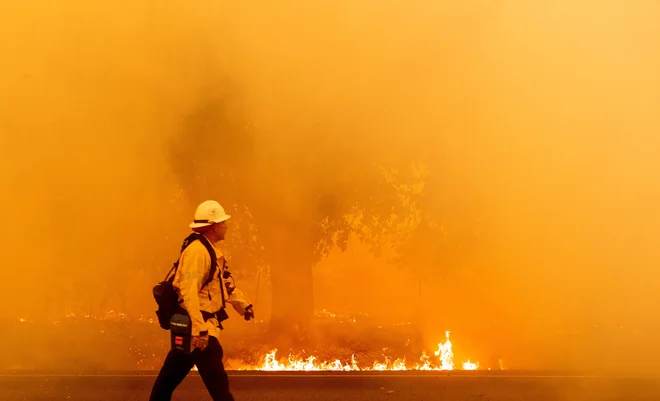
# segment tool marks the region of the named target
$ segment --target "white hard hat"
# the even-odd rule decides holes
[[[199,205],[195,211],[194,220],[189,226],[192,228],[198,228],[208,226],[215,223],[219,223],[228,220],[231,216],[225,213],[224,209],[218,202],[211,200],[207,200]]]

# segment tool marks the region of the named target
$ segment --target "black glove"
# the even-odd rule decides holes
[[[253,306],[251,305],[249,305],[245,308],[244,319],[247,321],[254,319],[254,315]]]

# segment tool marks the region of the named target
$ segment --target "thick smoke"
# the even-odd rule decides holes
[[[483,359],[504,357],[516,368],[657,368],[658,293],[660,170],[659,6],[653,1],[557,1],[546,4],[522,1],[320,2],[152,2],[71,2],[12,3],[0,6],[3,61],[0,65],[0,179],[4,190],[0,205],[3,285],[1,318],[58,318],[68,313],[101,315],[110,309],[134,316],[154,314],[150,290],[174,257],[195,204],[203,197],[238,200],[247,186],[263,211],[272,200],[274,216],[260,230],[275,230],[280,225],[312,226],[319,210],[314,194],[341,194],[352,184],[364,185],[373,163],[403,171],[417,161],[427,168],[422,210],[435,218],[428,231],[419,231],[402,264],[391,264],[373,256],[354,240],[346,253],[334,251],[314,268],[315,308],[360,310],[383,320],[416,322],[430,347],[450,328],[457,348],[463,335],[463,352]],[[191,193],[181,169],[198,159],[211,172],[229,159],[233,168],[271,181],[263,187],[244,182]],[[223,126],[246,127],[252,141],[239,147],[226,142],[223,131],[207,141],[182,136],[191,117],[215,103],[222,106]],[[381,196],[366,185],[361,201]],[[446,234],[446,246],[435,240]],[[255,282],[247,284],[255,297]]]

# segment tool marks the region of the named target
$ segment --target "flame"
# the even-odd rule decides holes
[[[441,370],[453,370],[454,366],[453,365],[453,357],[452,344],[450,340],[449,341],[449,336],[450,332],[446,330],[446,338],[445,343],[438,344],[438,350],[434,352],[436,356],[439,356],[441,364]]]
[[[291,354],[284,360],[276,358],[277,349],[272,350],[261,358],[262,362],[256,366],[244,365],[238,370],[283,371],[397,371],[420,370],[438,370],[443,371],[454,370],[452,344],[449,339],[450,331],[445,332],[446,340],[438,345],[438,349],[434,353],[437,358],[433,359],[424,351],[417,363],[409,363],[403,358],[392,360],[388,357],[384,357],[384,361],[375,361],[370,365],[360,367],[353,354],[350,361],[345,363],[338,359],[327,361],[319,361],[317,357],[312,355],[305,358]],[[461,365],[463,370],[475,370],[479,369],[479,363],[468,360]]]
[[[408,362],[405,357],[392,360],[390,357],[384,356],[384,360],[375,360],[371,363],[360,365],[356,360],[355,354],[352,355],[350,361],[341,361],[340,359],[322,360],[313,355],[304,358],[290,353],[285,359],[276,357],[278,349],[273,349],[264,356],[260,357],[260,362],[256,365],[239,360],[232,360],[230,369],[266,371],[416,371],[449,371],[454,370],[454,356],[449,331],[445,331],[445,341],[438,343],[437,349],[434,353],[435,359],[431,358],[424,350],[419,358],[419,362]],[[102,320],[128,320],[128,315],[111,310],[100,316],[94,316],[87,314],[82,315],[85,319]],[[473,362],[469,359],[460,365],[462,370],[469,371],[480,370],[480,362]],[[324,310],[317,316],[336,319],[339,315]],[[137,321],[153,324],[155,319],[141,316]],[[356,318],[352,316],[340,316],[352,323],[356,323]],[[17,320],[21,323],[33,323],[32,321],[20,316]],[[503,362],[500,358],[495,369],[504,370]],[[72,319],[77,316],[72,312],[67,312],[65,318]],[[49,318],[50,323],[57,324],[61,321]],[[406,346],[410,345],[410,339],[406,339]],[[198,371],[197,367],[193,366],[192,371]],[[137,364],[143,364],[144,360],[139,360]],[[360,316],[367,316],[365,313]],[[382,350],[387,351],[388,347]],[[490,366],[487,370],[491,370]]]

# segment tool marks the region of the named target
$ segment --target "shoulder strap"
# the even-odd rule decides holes
[[[210,277],[212,277],[215,270],[215,265],[217,264],[215,251],[214,251],[212,246],[206,237],[199,233],[193,232],[189,236],[185,238],[182,244],[180,251],[179,256],[166,276],[165,280],[169,279],[173,280],[174,276],[173,272],[175,273],[178,268],[181,256],[181,255],[186,248],[196,240],[200,240],[206,247],[210,254],[212,266],[211,267],[211,273]],[[207,283],[203,284],[206,285]]]
[[[203,235],[199,235],[199,239],[201,243],[205,246],[210,255],[211,263],[210,272],[208,277],[203,284],[202,288],[209,284],[213,279],[217,269],[217,258],[215,250],[209,240]]]

